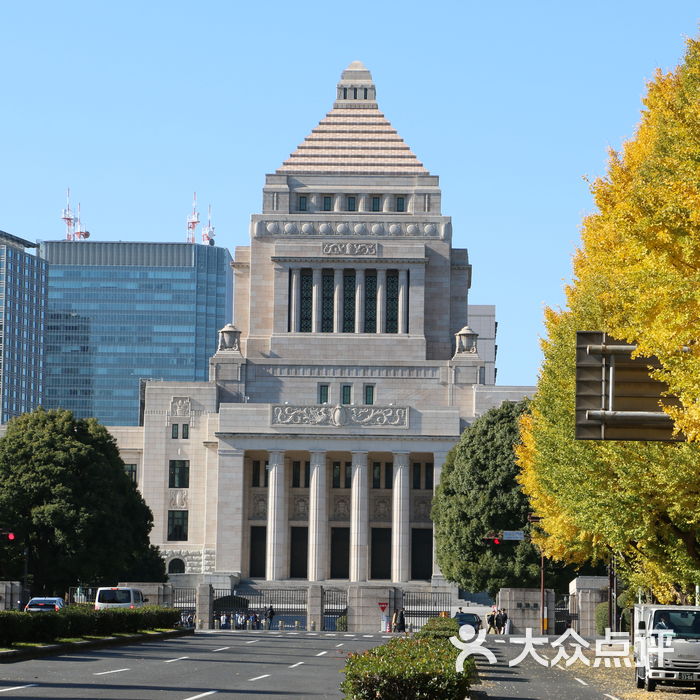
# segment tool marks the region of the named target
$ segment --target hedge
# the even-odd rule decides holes
[[[340,686],[346,698],[354,700],[404,700],[408,698],[424,700],[462,700],[467,695],[475,669],[474,659],[469,658],[465,661],[463,673],[457,672],[454,665],[459,651],[445,639],[426,637],[402,637],[393,639],[386,644],[357,654],[350,654],[344,670],[345,679]]]
[[[431,617],[415,635],[418,638],[426,637],[431,638],[448,639],[453,636],[458,636],[460,627],[456,619],[443,617]]]
[[[121,609],[117,608],[101,610],[87,609],[83,607],[69,606],[58,612],[29,613],[13,611],[0,611],[0,645],[9,646],[18,642],[49,642],[62,637],[107,636],[117,633],[135,633],[142,629],[173,628],[180,618],[180,610],[150,606],[137,609]]]

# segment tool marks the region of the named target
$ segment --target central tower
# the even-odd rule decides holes
[[[332,109],[273,175],[266,175],[262,213],[251,216],[251,246],[236,248],[235,319],[241,331],[242,352],[249,359],[268,357],[315,361],[353,359],[392,360],[448,360],[454,355],[454,336],[467,322],[467,299],[471,271],[466,250],[451,249],[451,220],[441,214],[441,196],[438,177],[430,174],[378,108],[372,75],[358,60],[343,71]]]

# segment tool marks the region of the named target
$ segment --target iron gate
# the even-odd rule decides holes
[[[425,592],[415,592],[405,591],[403,595],[403,603],[406,625],[412,625],[414,630],[416,630],[423,626],[431,617],[438,617],[441,612],[446,613],[449,617],[452,597],[451,593]]]
[[[280,621],[284,622],[285,627],[293,627],[297,625],[302,629],[306,629],[307,611],[307,589],[271,589],[262,588],[258,589],[237,590],[232,593],[229,589],[214,589],[214,612],[215,618],[228,614],[242,613],[249,617],[254,613],[262,623],[268,608],[272,605],[275,615],[273,621],[273,628],[277,628]]]
[[[323,616],[322,629],[328,631],[336,631],[338,618],[342,616],[346,616],[346,626],[345,630],[347,630],[347,603],[348,595],[347,590],[333,589],[328,589],[324,588],[322,592],[322,604]]]
[[[554,618],[554,633],[561,636],[567,629],[573,627],[572,622],[578,619],[577,615],[570,612],[569,605],[570,595],[564,595],[555,603]]]
[[[172,607],[179,609],[181,613],[181,619],[183,623],[187,623],[189,617],[194,618],[196,609],[196,588],[172,588]]]

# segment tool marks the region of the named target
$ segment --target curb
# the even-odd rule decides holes
[[[115,637],[109,637],[97,640],[89,640],[56,644],[49,644],[39,647],[16,649],[0,652],[0,663],[12,663],[44,657],[71,653],[88,649],[92,650],[132,644],[194,635],[194,628],[175,630],[150,634],[146,633]]]

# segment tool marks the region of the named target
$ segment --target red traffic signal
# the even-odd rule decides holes
[[[493,543],[494,545],[498,545],[502,543],[501,542],[500,538],[496,537],[493,538]]]
[[[12,532],[8,532],[7,535],[7,539],[11,541],[15,540],[15,534]]]

